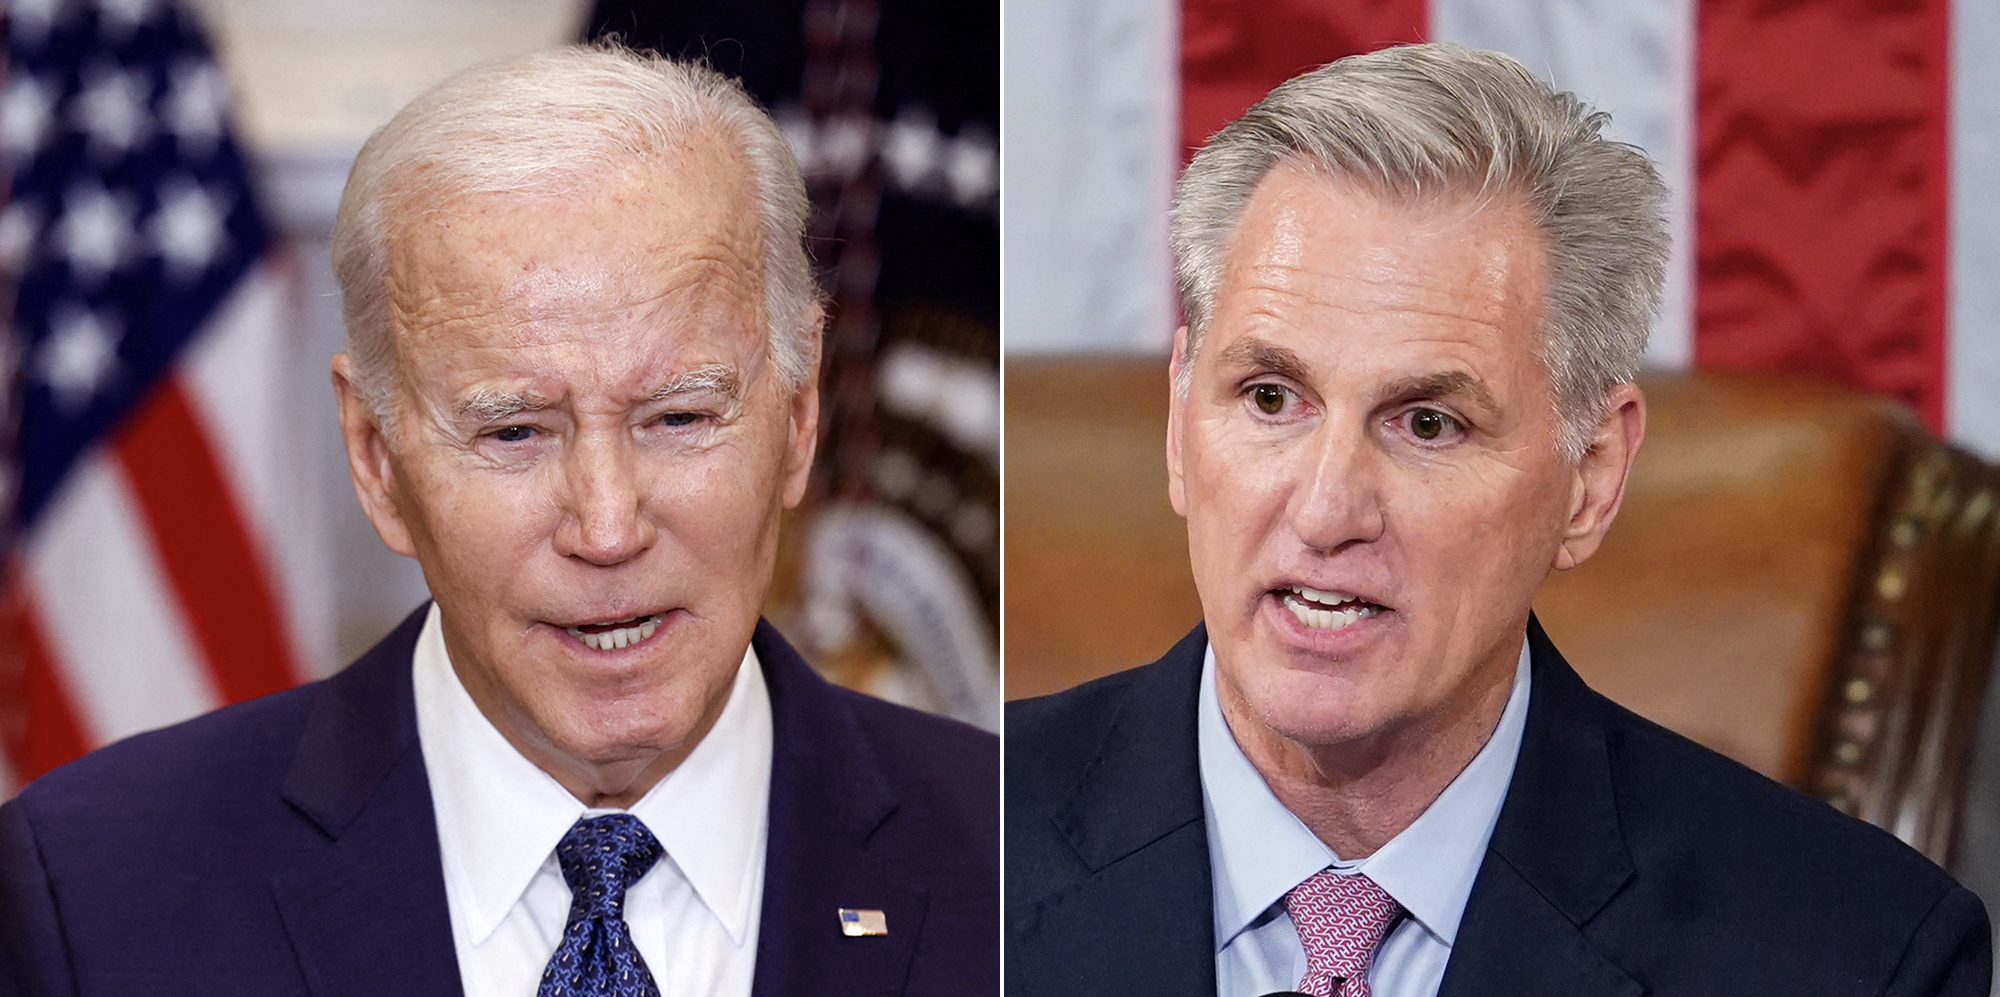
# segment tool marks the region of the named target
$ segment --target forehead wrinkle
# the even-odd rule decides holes
[[[1300,289],[1275,282],[1247,283],[1241,295],[1248,301],[1240,309],[1245,317],[1288,326],[1304,324],[1299,314],[1307,309],[1338,313],[1364,320],[1387,318],[1426,318],[1500,328],[1504,317],[1496,314],[1476,314],[1460,300],[1455,299],[1446,305],[1397,300],[1387,303],[1357,294],[1353,288],[1325,289]],[[1506,307],[1506,289],[1497,287],[1489,298],[1474,299],[1496,313]],[[1400,285],[1428,293],[1427,288],[1399,278]],[[1372,288],[1386,286],[1390,281],[1376,280],[1363,284]],[[1429,292],[1429,298],[1439,298],[1439,294]]]
[[[570,269],[527,260],[516,273],[504,279],[485,280],[454,271],[423,273],[427,287],[391,286],[390,302],[397,326],[415,333],[467,325],[496,327],[527,337],[521,342],[484,344],[497,346],[533,344],[535,331],[550,322],[613,325],[651,319],[679,308],[706,312],[740,301],[756,302],[758,284],[748,262],[725,253],[706,253],[689,257],[655,246],[644,256],[620,266],[591,270]]]
[[[1295,295],[1310,305],[1333,307],[1361,315],[1381,309],[1375,297],[1402,298],[1395,291],[1416,291],[1418,300],[1397,303],[1393,311],[1465,319],[1474,311],[1504,312],[1522,292],[1530,309],[1538,311],[1547,258],[1546,235],[1531,207],[1515,192],[1440,191],[1412,197],[1383,191],[1339,177],[1321,175],[1309,161],[1284,161],[1275,166],[1259,187],[1245,216],[1227,251],[1221,287],[1229,284],[1229,271],[1238,267],[1244,291]],[[1454,293],[1438,304],[1435,289],[1404,265],[1409,257],[1427,255],[1429,245],[1475,239],[1487,248],[1468,287],[1469,301]],[[1338,216],[1338,222],[1373,234],[1360,244],[1343,250],[1324,232],[1328,211]],[[1334,250],[1343,270],[1338,288],[1324,287],[1327,259],[1314,248]],[[1525,260],[1530,286],[1507,278],[1516,261]],[[1291,183],[1275,182],[1286,173]]]
[[[1496,324],[1518,296],[1533,292],[1506,278],[1510,250],[1494,253],[1481,263],[1472,279],[1452,282],[1451,288],[1439,288],[1437,272],[1413,272],[1398,252],[1385,246],[1359,249],[1353,257],[1336,266],[1260,258],[1243,261],[1225,276],[1224,288],[1243,299],[1245,310],[1283,321],[1295,310],[1324,309],[1361,317],[1391,314]]]
[[[592,272],[535,266],[518,279],[507,283],[493,300],[496,310],[516,312],[528,322],[553,318],[612,321],[655,316],[681,306],[703,311],[744,303],[761,304],[760,263],[754,254],[744,254],[726,238],[717,238],[695,248],[665,240],[647,247],[623,266]]]
[[[552,318],[613,321],[669,307],[669,298],[718,295],[746,301],[761,310],[764,256],[756,212],[743,207],[749,195],[745,180],[728,169],[730,163],[682,156],[681,161],[605,171],[603,189],[593,202],[636,211],[659,209],[668,216],[639,242],[583,247],[583,267],[571,256],[530,251],[516,242],[508,226],[523,217],[551,227],[572,225],[577,214],[575,193],[485,191],[455,196],[424,206],[419,223],[400,226],[389,236],[386,296],[396,327],[413,331],[468,322],[531,323]],[[723,211],[690,211],[668,192],[709,192],[701,203],[735,202]]]

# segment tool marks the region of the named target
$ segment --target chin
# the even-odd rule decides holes
[[[1306,747],[1328,747],[1361,741],[1381,732],[1386,725],[1377,718],[1360,714],[1352,709],[1336,707],[1315,708],[1315,704],[1283,704],[1264,720],[1268,727],[1287,739]]]
[[[1303,746],[1331,746],[1352,743],[1377,736],[1394,727],[1405,711],[1394,709],[1395,691],[1381,688],[1381,676],[1328,675],[1312,671],[1286,668],[1262,677],[1263,681],[1245,692],[1252,715],[1272,731]]]
[[[557,736],[553,732],[551,738],[563,752],[579,759],[595,763],[613,763],[671,751],[680,746],[700,722],[701,712],[697,707],[684,708],[678,703],[637,705],[628,703],[595,704],[567,714]]]

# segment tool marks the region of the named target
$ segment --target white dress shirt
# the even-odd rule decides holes
[[[1408,911],[1379,948],[1367,978],[1375,997],[1431,997],[1438,992],[1465,905],[1494,827],[1518,756],[1528,703],[1530,657],[1524,640],[1511,692],[1493,734],[1466,767],[1413,823],[1364,860],[1344,862],[1279,801],[1235,741],[1221,712],[1215,689],[1215,658],[1212,646],[1205,655],[1198,710],[1198,743],[1207,834],[1213,877],[1218,997],[1248,997],[1295,989],[1308,966],[1299,937],[1281,902],[1290,889],[1326,866],[1366,874]]]
[[[413,666],[418,730],[436,812],[446,893],[461,978],[467,997],[533,997],[566,922],[571,898],[553,849],[578,818],[617,811],[588,808],[512,747],[477,707],[452,668],[434,604],[415,647]],[[773,735],[769,695],[754,651],[747,650],[720,718],[692,753],[630,808],[663,845],[665,856],[629,889],[624,910],[634,943],[665,997],[749,994],[754,967],[763,887]]]

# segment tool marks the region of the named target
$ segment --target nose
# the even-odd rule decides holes
[[[578,436],[562,460],[563,515],[553,539],[557,553],[604,567],[630,560],[654,544],[658,530],[647,515],[632,448],[622,440],[601,436]]]
[[[1307,547],[1329,554],[1353,543],[1367,543],[1381,538],[1384,528],[1381,486],[1382,455],[1365,433],[1342,433],[1331,420],[1320,426],[1301,456],[1300,477],[1287,508],[1294,532]]]

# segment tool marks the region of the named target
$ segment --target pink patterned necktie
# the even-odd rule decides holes
[[[1287,894],[1284,902],[1305,950],[1308,967],[1299,991],[1319,997],[1371,997],[1366,977],[1373,953],[1403,909],[1388,893],[1364,875],[1338,873],[1329,867],[1311,876]]]

